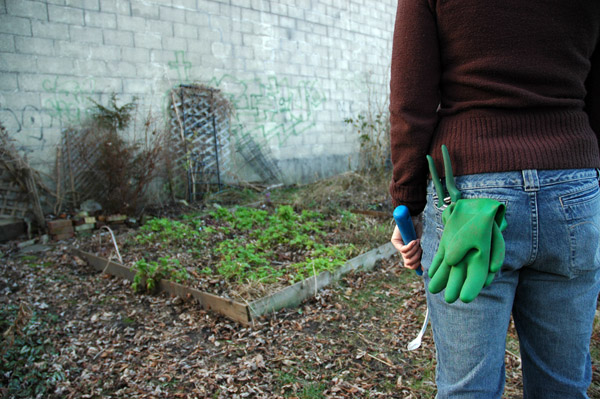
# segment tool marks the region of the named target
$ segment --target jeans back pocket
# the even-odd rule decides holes
[[[566,194],[560,197],[560,201],[563,213],[566,221],[569,234],[571,271],[573,275],[597,269],[600,265],[600,190],[597,182],[592,181],[592,183],[583,185],[578,191]]]

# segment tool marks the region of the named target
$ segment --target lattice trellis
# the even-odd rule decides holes
[[[10,139],[3,126],[0,123],[0,217],[7,216],[21,218],[25,219],[30,216],[35,220],[40,227],[45,228],[45,221],[38,194],[39,177],[35,173],[29,166],[26,160],[20,156]]]
[[[63,191],[61,196],[68,200],[71,204],[77,206],[83,201],[87,199],[97,199],[107,194],[107,190],[96,177],[94,170],[94,166],[100,156],[99,148],[101,144],[100,141],[88,139],[88,135],[94,134],[92,130],[88,128],[79,130],[66,129],[62,132],[61,145],[57,154],[58,170],[60,174],[57,178],[58,183]]]
[[[181,85],[171,90],[171,101],[169,106],[171,130],[175,144],[173,151],[178,165],[182,166],[186,172],[187,184],[187,195],[189,200],[196,200],[206,191],[203,187],[216,184],[220,187],[222,182],[222,175],[228,170],[231,157],[230,151],[230,127],[229,123],[230,107],[229,103],[218,90],[202,85]]]

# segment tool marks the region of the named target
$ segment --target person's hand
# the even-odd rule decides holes
[[[420,243],[420,238],[422,231],[422,224],[420,220],[420,216],[416,216],[412,218],[416,233],[418,238],[407,245],[403,242],[400,231],[396,225],[395,227],[391,239],[392,244],[401,254],[403,261],[404,267],[413,270],[418,269],[421,265],[422,249]]]

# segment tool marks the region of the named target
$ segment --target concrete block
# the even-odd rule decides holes
[[[242,10],[245,8],[240,7],[236,7],[225,4],[220,4],[220,14],[218,15],[227,15],[231,17],[229,19],[238,21],[241,20],[242,16]]]
[[[48,232],[53,235],[58,234],[73,233],[73,224],[71,220],[65,219],[61,219],[57,220],[49,221],[47,223]]]
[[[7,13],[6,8],[6,0],[0,0],[0,14],[5,14]]]
[[[11,34],[0,34],[0,52],[14,52],[16,51],[15,42],[15,36]]]
[[[218,58],[226,58],[231,56],[232,52],[232,47],[231,45],[227,43],[216,42],[212,44],[211,48],[213,56],[214,56]]]
[[[153,49],[157,49],[161,48],[162,43],[161,39],[161,35],[159,33],[155,33],[147,32],[143,33],[135,32],[134,35],[134,44],[136,48]]]
[[[73,71],[76,75],[81,76],[105,76],[108,71],[107,66],[105,61],[100,59],[89,59],[81,58],[79,59],[74,59],[73,64],[74,68]]]
[[[45,84],[46,86],[48,81],[53,80],[55,76],[51,74],[31,73],[19,73],[17,77],[18,84],[20,91],[32,92],[36,92],[41,91]],[[5,74],[9,76],[12,74]],[[0,74],[2,77],[4,74]]]
[[[5,72],[37,72],[37,56],[25,54],[3,53],[0,59],[0,71]]]
[[[20,76],[16,73],[0,73],[0,91],[15,91],[19,89],[18,82],[18,76]],[[2,120],[1,116],[0,120]]]
[[[253,48],[239,45],[241,46],[233,46],[233,47],[232,51],[236,58],[251,59],[255,58],[254,57],[254,52]]]
[[[196,9],[197,5],[196,4],[196,0],[172,0],[173,6],[173,7],[187,9]]]
[[[156,50],[150,50],[150,62],[161,64],[165,69],[168,68],[168,63],[175,61],[176,57],[173,51],[167,50],[158,49]]]
[[[169,50],[176,51],[187,50],[187,43],[186,39],[178,37],[163,37],[162,40],[162,44],[161,46],[163,50]]]
[[[211,47],[207,44],[205,40],[188,40],[187,46],[188,50],[186,54],[186,59],[191,62],[194,68],[203,66],[204,61],[203,58],[204,57],[211,54]]]
[[[69,40],[55,40],[54,44],[57,54],[63,57],[83,58],[90,57],[92,53],[92,50],[98,46],[91,46],[82,42],[73,42]]]
[[[25,222],[19,218],[14,218],[6,219],[2,218],[4,219],[0,219],[0,242],[2,242],[16,239],[20,236],[25,234],[27,230]]]
[[[37,108],[41,108],[40,97],[39,93],[25,92],[16,92],[4,92],[0,95],[0,99],[2,102],[3,108],[6,105],[10,104],[10,109],[15,110],[20,110],[24,109],[29,106]]]
[[[154,4],[150,4],[146,1],[142,0],[132,0],[131,3],[131,15],[134,17],[138,17],[150,19],[159,19],[159,8]]]
[[[258,22],[262,22],[261,15],[264,15],[260,12],[255,10],[249,9],[242,9],[241,12],[241,19],[247,21]]]
[[[201,11],[210,15],[220,15],[220,8],[221,4],[219,4],[219,0],[215,0],[214,2],[210,2],[204,1],[200,2],[200,11]]]
[[[288,8],[287,15],[288,17],[300,20],[304,20],[305,16],[305,9],[297,6],[289,6]]]
[[[181,23],[185,22],[185,10],[171,7],[161,6],[159,9],[159,19],[162,21],[180,22]]]
[[[197,26],[201,28],[208,27],[210,23],[210,16],[208,13],[198,10],[200,11],[185,11],[185,22],[188,24]]]
[[[121,47],[121,58],[123,61],[133,63],[132,64],[149,62],[150,58],[150,52],[147,48],[131,47]]]
[[[116,46],[100,46],[89,49],[91,54],[90,59],[97,59],[104,60],[108,61],[111,60],[115,61],[120,59],[120,48]]]
[[[99,11],[100,7],[100,5],[99,0],[66,0],[66,5],[78,8],[82,8],[83,9]]]
[[[195,26],[190,24],[186,24],[174,23],[173,25],[175,38],[189,38],[194,39],[198,38],[198,28]]]
[[[110,92],[123,93],[123,80],[119,77],[116,78],[96,78],[95,80],[96,84],[96,88],[100,91],[104,93],[112,93]]]
[[[161,64],[151,63],[146,63],[142,64],[135,64],[136,70],[136,77],[142,79],[154,79],[158,76],[160,76],[164,73],[164,69]],[[127,84],[124,85],[127,87]]]
[[[231,0],[231,5],[234,7],[248,8],[252,8],[252,0]]]
[[[71,71],[73,68],[73,59],[66,57],[60,57],[38,56],[37,59],[37,69],[43,73],[56,74],[61,74],[67,71]]]
[[[116,15],[117,25],[118,30],[131,31],[135,33],[138,32],[142,33],[145,32],[146,28],[147,19],[140,17],[135,17],[124,15]]]
[[[117,27],[117,23],[116,14],[114,14],[103,12],[87,11],[87,9],[84,13],[84,19],[85,25],[91,27],[95,27],[107,29],[114,29]]]
[[[3,14],[0,14],[0,33],[14,34],[18,35],[31,36],[32,34],[32,30],[31,21],[26,18],[15,17]]]
[[[271,6],[270,8],[271,3],[263,0],[251,0],[251,8],[255,10],[268,13],[271,12]]]
[[[47,5],[42,3],[38,1],[21,0],[19,1],[9,1],[6,5],[7,14],[11,15],[42,20],[47,20],[48,16]]]
[[[121,77],[126,78],[133,78],[137,77],[137,72],[135,64],[127,62],[119,61],[108,61],[106,65],[108,72],[108,76],[119,78]]]
[[[84,21],[84,13],[82,9],[80,9],[69,7],[53,5],[48,5],[48,20],[51,22],[63,23],[68,24],[79,25],[83,25]]]
[[[131,2],[128,0],[100,0],[100,11],[103,12],[116,13],[118,14],[131,15]]]
[[[66,233],[55,234],[51,235],[51,236],[54,241],[59,241],[68,239],[74,237],[74,232],[68,232]]]
[[[148,90],[148,81],[145,79],[124,79],[123,84],[123,88],[125,92],[130,93],[146,93]]]
[[[87,224],[83,224],[75,226],[74,229],[77,232],[81,232],[93,230],[95,227],[95,222],[93,223]]]
[[[134,44],[134,37],[133,32],[118,30],[103,30],[102,32],[104,44],[108,45],[121,46],[125,46],[132,47]]]
[[[85,26],[70,25],[69,29],[71,40],[75,42],[83,42],[101,44],[103,43],[103,39],[102,34],[103,33],[102,29]]]
[[[70,40],[68,25],[59,23],[40,21],[34,20],[36,21],[31,21],[31,28],[33,36],[40,38],[60,39],[65,40]],[[0,27],[2,26],[2,22],[0,19]]]
[[[173,36],[173,23],[168,21],[164,21],[146,20],[146,27],[145,31],[148,32],[157,33],[164,36]]]

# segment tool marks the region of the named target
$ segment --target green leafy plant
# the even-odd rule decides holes
[[[143,291],[147,291],[151,293],[156,290],[158,282],[162,279],[174,281],[180,283],[186,281],[189,277],[187,270],[183,268],[178,260],[169,258],[162,257],[157,261],[149,261],[142,259],[136,262],[133,268],[136,272],[132,286],[134,290],[139,292]]]
[[[166,244],[185,244],[191,241],[195,241],[201,238],[200,230],[200,226],[193,226],[185,222],[164,218],[152,218],[145,223],[139,230],[139,234],[136,235],[136,240],[143,245],[152,242],[160,242]]]
[[[205,275],[218,275],[226,280],[241,283],[254,281],[268,284],[283,280],[294,282],[326,270],[332,271],[345,263],[348,258],[359,252],[355,246],[340,241],[336,244],[325,245],[324,240],[327,230],[354,229],[360,222],[356,215],[346,211],[334,219],[314,210],[303,210],[297,213],[291,205],[281,205],[272,210],[259,209],[248,207],[227,208],[216,206],[208,212],[207,218],[197,214],[187,215],[178,220],[163,218],[151,218],[141,227],[134,240],[139,243],[157,245],[164,250],[174,247],[187,248],[186,252],[194,256],[206,255],[215,261],[198,268],[198,273]],[[137,271],[134,288],[152,290],[159,278],[170,278],[173,268],[163,259],[156,262],[141,260],[134,266]],[[277,266],[278,255],[290,260],[287,265]]]
[[[8,397],[15,398],[46,397],[52,393],[57,383],[65,378],[64,373],[53,365],[51,358],[55,351],[52,341],[41,332],[46,321],[33,311],[23,320],[22,308],[11,305],[0,310],[1,347],[0,352],[1,357],[0,366],[0,391]]]

